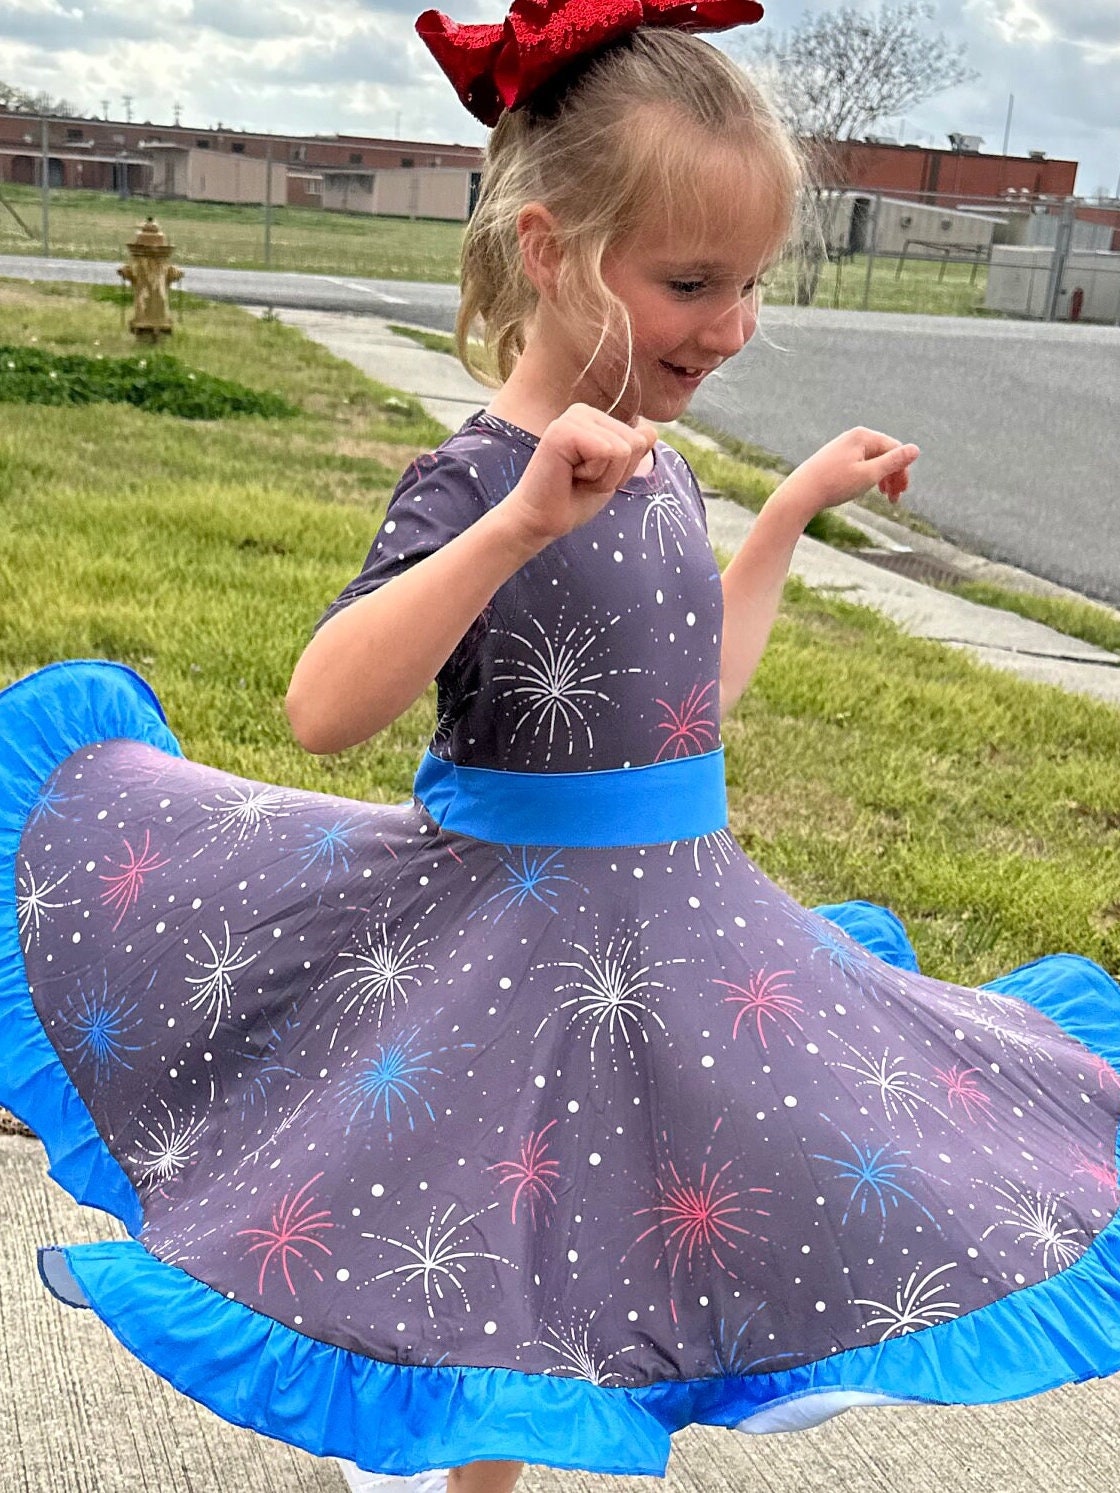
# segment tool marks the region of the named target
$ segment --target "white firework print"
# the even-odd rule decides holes
[[[189,1166],[197,1154],[199,1139],[205,1129],[205,1117],[198,1119],[192,1111],[189,1119],[175,1114],[165,1102],[161,1100],[164,1116],[139,1121],[141,1134],[136,1143],[135,1153],[129,1156],[129,1161],[140,1170],[142,1185],[158,1185],[172,1181]]]
[[[1069,1221],[1062,1217],[1059,1209],[1060,1197],[1055,1193],[1045,1194],[1010,1183],[1007,1187],[992,1184],[992,1189],[1002,1201],[996,1203],[996,1211],[1003,1215],[983,1231],[981,1239],[985,1239],[997,1229],[1008,1228],[1014,1232],[1016,1244],[1027,1244],[1032,1255],[1040,1254],[1044,1273],[1049,1278],[1052,1265],[1061,1271],[1075,1262],[1084,1252],[1086,1246],[1080,1228],[1063,1226]]]
[[[243,846],[253,841],[262,830],[271,837],[274,821],[289,817],[294,807],[292,796],[281,789],[253,783],[247,783],[243,786],[231,786],[215,796],[214,802],[201,802],[200,807],[213,816],[209,827],[211,832],[208,844],[195,853],[195,857],[208,851],[217,842],[227,842],[227,860]]]
[[[485,1249],[473,1249],[465,1247],[479,1231],[469,1228],[475,1219],[501,1204],[495,1203],[455,1220],[453,1216],[461,1205],[452,1202],[437,1219],[439,1204],[433,1207],[427,1227],[423,1231],[407,1228],[408,1239],[401,1239],[365,1231],[362,1237],[393,1246],[403,1251],[405,1258],[400,1264],[388,1267],[373,1277],[374,1282],[402,1275],[399,1289],[421,1280],[428,1317],[435,1321],[436,1303],[444,1301],[446,1291],[455,1289],[465,1311],[470,1312],[471,1308],[464,1281],[472,1262],[487,1260],[518,1269],[514,1262]]]
[[[691,847],[693,864],[697,873],[701,873],[701,860],[709,861],[717,876],[732,863],[739,848],[730,829],[723,828],[702,836],[683,841],[672,841],[669,847],[670,858],[676,853],[679,847]]]
[[[636,1350],[636,1344],[627,1345],[605,1354],[596,1339],[593,1343],[592,1330],[598,1312],[596,1308],[586,1315],[577,1312],[562,1329],[544,1323],[545,1337],[520,1344],[521,1349],[537,1347],[554,1356],[559,1361],[544,1372],[553,1375],[561,1375],[581,1379],[598,1386],[624,1383],[624,1377],[610,1366],[617,1359]]]
[[[25,953],[38,942],[43,922],[49,922],[51,912],[78,905],[80,898],[56,901],[50,900],[60,891],[70,875],[70,870],[52,882],[47,876],[40,882],[30,863],[21,856],[16,882],[17,925],[22,947]]]
[[[315,1095],[315,1090],[309,1090],[290,1111],[286,1113],[268,1136],[260,1145],[239,1161],[230,1174],[236,1177],[245,1167],[254,1165],[264,1152],[272,1147],[286,1134],[295,1128],[305,1107]],[[222,1172],[216,1180],[222,1180],[226,1174]]]
[[[877,1341],[883,1342],[953,1319],[960,1314],[960,1303],[946,1299],[942,1293],[950,1288],[949,1282],[937,1278],[956,1268],[956,1261],[935,1268],[922,1277],[920,1262],[905,1281],[900,1277],[893,1303],[857,1298],[852,1304],[876,1309],[879,1314],[868,1318],[863,1325],[865,1329],[884,1328]]]
[[[922,1092],[925,1082],[921,1076],[905,1067],[904,1057],[891,1055],[886,1047],[879,1058],[854,1048],[834,1031],[828,1034],[841,1043],[853,1058],[854,1062],[842,1062],[832,1065],[857,1074],[856,1087],[869,1087],[878,1095],[886,1118],[893,1125],[904,1114],[913,1124],[919,1136],[923,1134],[919,1116],[922,1108],[927,1108],[944,1120],[950,1118]]]
[[[1032,1022],[1030,1010],[1021,1002],[1001,996],[995,992],[971,991],[962,988],[939,993],[942,1007],[957,1019],[992,1038],[1005,1053],[1033,1064],[1036,1059],[1053,1063],[1053,1054]]]
[[[341,967],[328,976],[326,984],[336,980],[344,982],[335,999],[342,1005],[341,1018],[355,1011],[360,1019],[372,1006],[378,1028],[387,1012],[395,1012],[398,1004],[407,1008],[409,996],[420,989],[425,973],[434,973],[434,967],[423,955],[430,940],[414,936],[420,921],[432,911],[433,903],[411,931],[397,930],[391,934],[387,923],[383,921],[362,931],[351,948],[342,951],[338,957]],[[332,1049],[342,1026],[341,1019],[330,1043]]]
[[[632,1064],[636,1064],[635,1039],[649,1045],[649,1029],[654,1023],[664,1033],[666,1024],[652,1003],[657,999],[655,992],[668,988],[665,981],[653,977],[653,972],[668,965],[687,963],[684,958],[644,962],[641,936],[650,924],[643,922],[634,933],[614,932],[604,945],[597,931],[591,948],[573,940],[571,947],[580,957],[537,966],[538,970],[572,970],[572,976],[553,987],[557,995],[573,992],[541,1020],[534,1033],[534,1040],[554,1016],[566,1017],[567,1027],[590,1032],[590,1057],[594,1066],[600,1038],[604,1037],[617,1071],[617,1049],[624,1048]]]
[[[186,958],[201,971],[197,976],[186,976],[186,983],[194,988],[194,992],[188,999],[189,1006],[211,1018],[210,1037],[214,1036],[223,1018],[231,1016],[234,991],[233,975],[246,968],[258,957],[258,953],[245,954],[245,944],[240,942],[235,949],[229,923],[223,919],[222,931],[217,943],[204,931],[199,934],[208,951],[207,956],[198,957],[187,951]]]
[[[498,656],[497,667],[508,666],[513,672],[494,674],[495,699],[510,702],[520,713],[511,731],[511,746],[525,726],[533,744],[544,735],[546,743],[545,764],[551,762],[554,752],[571,757],[577,741],[585,738],[588,751],[594,751],[593,721],[612,698],[602,686],[614,675],[643,673],[640,667],[606,668],[604,638],[621,619],[618,615],[601,624],[576,622],[562,632],[565,623],[560,621],[554,638],[533,615],[527,619],[539,635],[539,641],[511,631],[504,636],[521,651],[521,658]]]
[[[681,503],[677,496],[669,491],[660,491],[649,495],[642,515],[641,532],[642,541],[646,541],[650,532],[655,534],[661,558],[666,558],[666,538],[680,557],[684,552],[681,537],[688,532]]]

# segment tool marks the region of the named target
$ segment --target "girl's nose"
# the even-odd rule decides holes
[[[757,325],[757,306],[754,295],[740,299],[710,322],[705,337],[705,345],[725,359],[734,356],[753,335]]]

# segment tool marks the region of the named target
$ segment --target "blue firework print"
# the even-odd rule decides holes
[[[850,1195],[840,1221],[842,1229],[855,1214],[862,1218],[870,1214],[877,1214],[879,1223],[877,1243],[881,1244],[885,1236],[888,1220],[888,1211],[906,1202],[923,1214],[935,1228],[939,1226],[936,1218],[900,1180],[914,1170],[909,1151],[886,1144],[874,1146],[855,1141],[841,1129],[840,1134],[849,1147],[850,1156],[815,1155],[813,1159],[830,1164],[841,1179],[852,1184]]]
[[[140,1002],[126,996],[110,997],[107,977],[93,992],[78,989],[59,1018],[60,1039],[65,1049],[74,1055],[79,1063],[92,1068],[95,1080],[103,1081],[117,1069],[132,1071],[131,1057],[141,1051],[144,1044],[131,1040],[141,1027]]]
[[[108,734],[64,760],[34,804],[17,851],[16,913],[32,1006],[62,1066],[143,1204],[142,1246],[217,1293],[307,1338],[401,1369],[464,1366],[583,1380],[603,1393],[703,1379],[705,1415],[719,1419],[720,1387],[949,1325],[1063,1273],[1085,1257],[1115,1214],[1120,1075],[1032,1005],[1008,992],[955,987],[880,960],[835,924],[798,906],[745,855],[726,824],[696,838],[653,841],[637,812],[624,844],[517,845],[445,830],[419,801],[372,805],[256,783]],[[715,747],[723,601],[695,481],[675,453],[658,444],[651,473],[631,479],[590,523],[545,550],[501,587],[441,672],[433,753],[458,767],[508,775],[564,774],[581,829],[581,774],[678,768]],[[482,414],[402,478],[363,568],[327,614],[390,581],[500,503],[533,455],[533,437]]]
[[[473,917],[491,908],[493,922],[497,923],[506,912],[523,906],[525,902],[531,900],[553,911],[557,909],[560,884],[572,881],[563,872],[560,849],[541,854],[529,847],[507,847],[502,863],[508,874],[508,881],[483,902]]]

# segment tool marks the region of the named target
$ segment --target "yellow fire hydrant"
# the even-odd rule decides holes
[[[138,229],[135,238],[128,243],[129,261],[116,271],[124,281],[132,284],[134,291],[133,315],[128,327],[138,338],[151,342],[172,332],[169,296],[170,286],[182,278],[182,271],[171,263],[172,246],[153,218],[149,217]]]

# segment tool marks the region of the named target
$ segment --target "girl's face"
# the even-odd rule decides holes
[[[579,397],[606,410],[626,388],[613,413],[624,420],[639,414],[656,421],[672,420],[683,413],[702,381],[740,350],[755,332],[759,302],[758,282],[779,237],[775,208],[742,169],[707,171],[701,166],[698,173],[711,179],[686,206],[652,213],[649,225],[603,257],[603,280],[629,312],[632,340],[630,378],[626,376],[627,347],[624,329],[610,339],[585,377]]]

